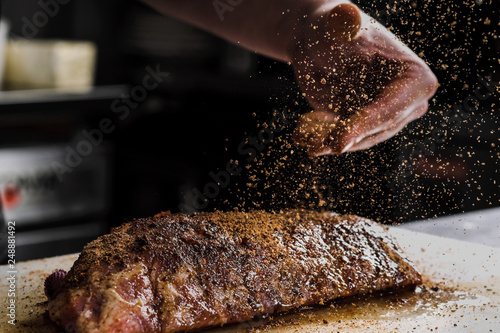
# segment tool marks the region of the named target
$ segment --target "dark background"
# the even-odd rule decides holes
[[[273,116],[273,111],[286,112],[288,120],[310,110],[300,95],[290,67],[241,49],[213,36],[160,14],[135,1],[73,0],[59,7],[59,12],[32,37],[45,39],[92,40],[99,47],[95,86],[125,85],[124,93],[142,82],[147,66],[158,67],[170,74],[124,121],[117,121],[117,130],[105,137],[109,160],[109,200],[100,217],[107,229],[126,220],[197,204],[205,210],[234,207],[276,209],[294,207],[320,208],[362,215],[387,223],[403,222],[485,208],[499,205],[499,154],[498,91],[487,96],[484,86],[481,91],[483,99],[469,111],[462,104],[481,84],[479,77],[499,82],[498,4],[493,1],[381,1],[358,3],[362,9],[389,27],[427,61],[437,76],[441,85],[426,116],[414,122],[396,137],[367,151],[312,159],[299,148],[289,144],[293,122],[274,134],[274,142],[266,142],[255,159],[250,162],[237,149],[249,138],[258,134]],[[0,113],[0,147],[23,146],[69,141],[80,128],[95,128],[102,117],[116,118],[109,108],[114,96],[103,102],[87,103],[67,101],[63,108],[75,110],[62,116],[54,111],[61,107],[59,102],[38,103],[35,119],[32,109],[19,102],[1,105]],[[2,0],[1,14],[11,22],[11,38],[25,39],[23,16],[29,19],[42,8],[36,1]],[[204,203],[194,188],[203,193],[207,184],[213,182],[209,172],[220,173],[232,159],[242,167],[240,175],[231,177],[228,185],[218,189],[218,195]],[[438,138],[431,135],[436,127],[442,129]]]

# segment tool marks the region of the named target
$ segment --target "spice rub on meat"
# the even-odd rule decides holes
[[[69,332],[181,332],[230,323],[245,321],[259,315],[285,311],[303,306],[319,304],[341,297],[419,284],[422,278],[380,224],[355,216],[344,216],[308,211],[292,211],[269,213],[261,211],[200,213],[190,215],[163,213],[151,218],[138,219],[123,225],[87,245],[48,305],[50,318]]]

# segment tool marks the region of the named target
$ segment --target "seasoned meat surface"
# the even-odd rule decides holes
[[[275,213],[252,211],[248,212],[181,214],[163,213],[152,218],[138,219],[123,225],[87,245],[65,278],[58,294],[49,303],[49,314],[52,320],[69,332],[181,332],[230,323],[245,321],[259,315],[285,311],[307,305],[322,304],[335,298],[419,284],[422,278],[380,224],[355,216],[344,216],[308,211],[291,211]]]

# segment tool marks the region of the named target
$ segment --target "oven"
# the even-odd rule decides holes
[[[85,92],[74,93],[53,91],[46,91],[42,94],[35,91],[1,92],[0,98],[0,195],[3,214],[3,229],[8,222],[15,223],[16,261],[26,260],[80,251],[85,244],[107,231],[110,205],[112,153],[111,137],[104,136],[98,144],[90,145],[89,139],[85,136],[106,113],[112,100],[120,95],[122,87],[101,87]],[[1,258],[4,262],[7,245],[6,233],[2,232],[1,249]]]

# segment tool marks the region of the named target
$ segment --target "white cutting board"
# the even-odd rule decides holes
[[[315,332],[319,333],[346,332],[500,332],[500,249],[393,228],[390,228],[391,233],[423,274],[426,286],[439,286],[438,292],[428,289],[417,294],[408,292],[380,297],[346,299],[322,308],[306,310],[298,313],[275,317],[274,320],[262,319],[243,324],[214,329],[204,332],[211,333],[248,332],[249,324],[257,328],[256,332],[284,333],[299,332]],[[8,324],[6,315],[7,303],[6,266],[0,266],[1,282],[0,298],[2,299],[0,321],[0,332],[15,332],[30,333],[61,332],[50,327],[44,318],[46,307],[46,299],[43,294],[43,282],[46,276],[55,269],[69,269],[78,255],[68,255],[17,264],[17,324],[13,326]]]

